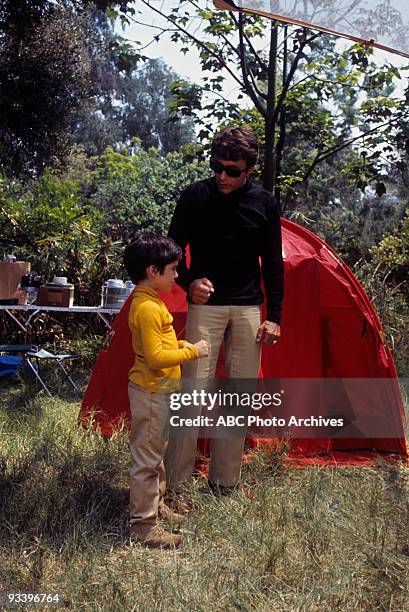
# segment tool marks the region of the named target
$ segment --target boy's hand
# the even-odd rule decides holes
[[[202,340],[192,345],[195,346],[197,349],[199,354],[199,358],[208,356],[208,344],[206,341]]]

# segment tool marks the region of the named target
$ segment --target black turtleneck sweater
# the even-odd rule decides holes
[[[217,188],[216,181],[212,178],[192,184],[183,191],[176,207],[168,233],[183,250],[183,258],[179,265],[177,282],[187,291],[191,282],[196,279],[206,277],[213,283],[214,291],[206,304],[213,305],[253,305],[262,303],[261,276],[265,287],[267,306],[267,319],[279,324],[283,297],[283,268],[280,217],[278,206],[272,194],[247,180],[243,186],[229,194],[222,194]],[[190,251],[190,268],[186,266],[185,249],[188,244]]]

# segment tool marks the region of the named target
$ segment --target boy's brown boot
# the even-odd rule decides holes
[[[158,525],[133,524],[130,528],[130,537],[132,541],[141,543],[142,545],[153,548],[170,549],[179,547],[183,540],[182,535],[172,534],[163,529]]]
[[[186,522],[186,517],[174,511],[161,499],[159,503],[158,513],[159,519],[163,520],[167,522],[171,525],[175,527],[179,527]]]

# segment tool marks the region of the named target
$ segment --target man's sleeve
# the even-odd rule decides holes
[[[284,291],[284,268],[282,254],[282,245],[280,215],[279,207],[272,195],[272,201],[267,213],[268,222],[267,222],[263,238],[263,244],[261,252],[261,267],[266,296],[267,308],[267,320],[280,324],[282,306]]]
[[[196,347],[190,344],[184,348],[170,349],[163,349],[162,330],[162,322],[160,308],[148,302],[139,307],[138,315],[139,317],[142,348],[145,359],[148,366],[153,369],[161,369],[180,365],[185,362],[193,360],[198,358],[198,351]]]
[[[168,233],[168,236],[174,240],[182,249],[182,258],[178,266],[178,277],[175,281],[187,292],[193,279],[187,266],[186,261],[186,248],[190,239],[190,198],[185,190],[181,195],[176,206],[171,222]]]

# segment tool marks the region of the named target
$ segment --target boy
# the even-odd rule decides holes
[[[131,423],[130,446],[132,458],[130,473],[130,538],[149,547],[168,548],[179,546],[182,540],[180,535],[168,533],[157,524],[158,517],[167,519],[175,526],[183,521],[184,517],[175,513],[164,504],[165,480],[164,457],[167,445],[167,430],[169,418],[169,394],[179,388],[181,373],[180,364],[206,356],[208,352],[207,343],[201,340],[193,344],[184,341],[178,341],[172,325],[173,318],[158,295],[158,291],[170,291],[177,276],[177,268],[181,255],[181,250],[171,238],[153,234],[142,234],[129,244],[124,253],[124,263],[131,280],[136,284],[128,319],[132,337],[132,346],[136,358],[130,371],[128,389],[131,412]]]

